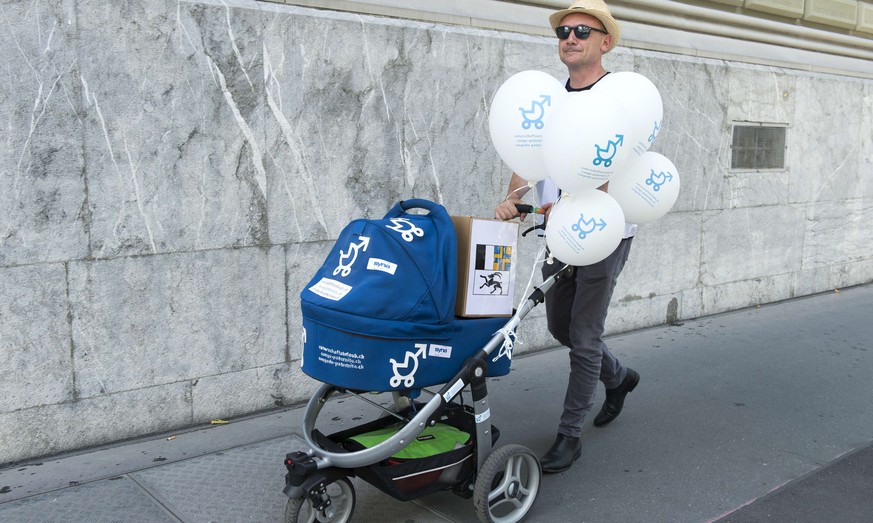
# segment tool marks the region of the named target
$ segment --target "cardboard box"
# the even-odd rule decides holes
[[[464,317],[490,317],[511,316],[513,312],[519,223],[490,219],[452,216],[458,240],[458,285],[455,314]]]

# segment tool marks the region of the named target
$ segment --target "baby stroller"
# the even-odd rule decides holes
[[[517,522],[530,512],[541,484],[542,473],[537,455],[523,445],[511,444],[494,448],[500,432],[492,424],[485,378],[509,373],[515,328],[538,303],[557,278],[566,275],[563,270],[537,287],[511,318],[459,318],[454,315],[457,278],[457,241],[452,221],[442,206],[425,200],[409,200],[397,204],[380,220],[355,220],[346,226],[321,268],[300,295],[303,321],[303,372],[322,382],[305,409],[302,436],[309,448],[286,454],[286,522],[348,521],[354,512],[355,490],[349,478],[358,477],[402,502],[447,489],[472,501],[480,521]],[[315,428],[317,418],[332,394],[348,394],[378,407],[382,415],[369,422],[327,435]],[[392,395],[386,406],[368,398],[373,391]],[[465,404],[462,392],[469,389],[473,404]],[[434,393],[424,387],[439,387]]]

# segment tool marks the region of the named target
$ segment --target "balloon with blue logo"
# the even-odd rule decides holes
[[[596,188],[608,181],[610,176],[619,170],[629,156],[630,148],[626,136],[630,128],[630,119],[624,107],[615,99],[606,93],[590,91],[570,92],[552,117],[544,135],[543,154],[548,175],[562,191],[572,193]]]
[[[634,72],[627,71],[612,73],[605,76],[592,87],[592,91],[604,93],[614,97],[626,110],[631,119],[631,126],[625,136],[627,147],[631,149],[636,156],[640,156],[648,150],[660,131],[663,115],[663,106],[660,94],[656,86],[644,75]]]
[[[513,75],[502,84],[493,97],[489,114],[489,128],[491,140],[498,154],[511,170],[528,181],[538,181],[547,177],[542,151],[543,135],[549,124],[550,117],[567,93],[563,85],[551,75],[541,71],[527,70]]]
[[[607,191],[620,205],[628,222],[635,223],[646,223],[651,222],[665,215],[670,210],[677,200],[680,188],[680,180],[678,172],[674,164],[661,154],[649,150],[637,158],[633,158],[621,172],[611,178]]]
[[[624,236],[625,220],[621,207],[610,195],[600,190],[592,189],[572,194],[563,194],[552,208],[546,226],[546,242],[552,256],[561,262],[577,266],[590,265],[606,259],[616,248]]]

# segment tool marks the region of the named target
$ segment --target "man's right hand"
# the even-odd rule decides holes
[[[519,213],[516,207],[517,204],[523,204],[522,200],[515,198],[509,198],[498,204],[495,210],[495,218],[502,220],[509,220],[518,217],[523,221],[527,214],[525,213]]]

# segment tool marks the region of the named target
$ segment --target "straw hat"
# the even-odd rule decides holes
[[[566,9],[555,12],[549,18],[552,29],[554,30],[558,27],[565,16],[575,13],[583,13],[593,16],[602,22],[606,31],[612,36],[612,41],[609,48],[606,52],[611,51],[618,43],[620,36],[620,28],[617,22],[611,14],[606,4],[603,0],[576,0]]]

